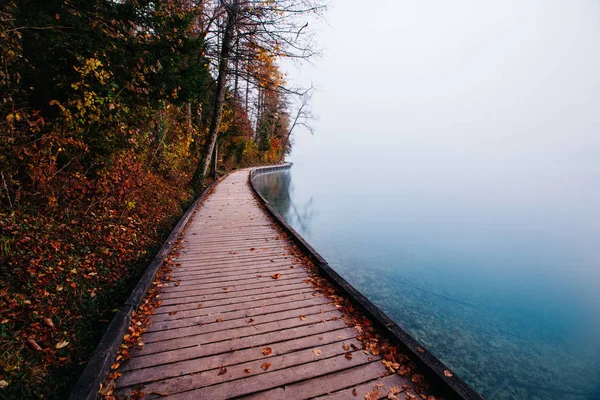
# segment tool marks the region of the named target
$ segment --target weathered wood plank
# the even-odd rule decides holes
[[[343,344],[359,346],[360,342],[353,338],[356,332],[351,329],[344,329],[273,344],[269,347],[273,353],[266,356],[262,353],[262,348],[253,348],[192,360],[170,364],[166,366],[141,369],[129,374],[118,382],[118,387],[123,387],[141,384],[146,384],[144,390],[158,391],[171,394],[248,376],[244,369],[249,368],[256,374],[270,372],[346,353]],[[228,371],[220,375],[218,370],[222,367],[226,367]],[[167,378],[179,377],[190,374],[195,374],[190,377],[185,377],[174,380]],[[271,365],[266,369],[261,366],[266,362]],[[313,352],[314,348],[321,350],[320,355]],[[152,385],[147,383],[163,380]],[[197,374],[207,370],[206,374]],[[247,364],[255,361],[255,364]]]
[[[347,327],[343,321],[339,320],[311,325],[306,325],[263,334],[259,334],[197,346],[174,350],[145,356],[132,352],[132,359],[122,364],[121,371],[125,371],[151,367],[158,365],[194,359],[200,357],[233,351],[255,346],[267,345],[277,342],[299,337],[307,336],[330,331],[342,329]]]
[[[323,298],[307,298],[309,299],[295,300],[277,303],[270,305],[262,305],[252,304],[247,306],[237,307],[233,310],[217,311],[213,308],[206,310],[198,310],[204,313],[199,312],[193,317],[179,315],[177,319],[161,321],[155,321],[148,327],[147,332],[153,332],[170,329],[176,329],[185,327],[205,324],[214,322],[216,317],[221,318],[225,321],[238,318],[249,318],[257,316],[264,315],[286,310],[300,309],[317,305],[322,305],[331,304],[329,299]],[[171,316],[176,317],[179,313]]]
[[[354,387],[338,391],[322,396],[315,398],[322,400],[344,400],[352,398],[361,399],[365,399],[368,392],[372,398],[384,399],[387,398],[391,388],[395,386],[395,389],[400,390],[400,393],[404,392],[403,385],[411,385],[410,379],[396,374],[392,374]],[[403,399],[405,396],[398,395],[399,399]]]
[[[349,369],[323,376],[288,385],[247,397],[250,399],[281,400],[292,398],[305,399],[325,395],[329,393],[358,385],[384,376],[387,371],[380,362],[373,362],[372,363]],[[345,398],[350,398],[355,397],[352,395]],[[364,395],[360,399],[365,399]]]

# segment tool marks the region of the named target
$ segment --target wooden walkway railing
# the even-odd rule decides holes
[[[289,244],[257,202],[248,183],[248,171],[238,171],[225,178],[202,204],[185,232],[185,246],[176,262],[182,264],[172,272],[172,281],[166,281],[161,293],[162,304],[151,318],[151,324],[142,337],[145,344],[141,350],[132,351],[130,360],[123,363],[118,370],[123,374],[116,380],[115,396],[126,396],[136,392],[146,393],[146,398],[158,398],[168,395],[170,399],[220,399],[240,397],[267,399],[298,399],[320,397],[339,399],[352,398],[365,399],[365,393],[378,391],[381,399],[387,397],[390,387],[410,384],[409,380],[396,374],[386,376],[387,371],[379,357],[363,351],[356,328],[346,325],[342,314],[332,302],[309,284],[309,271],[289,249]]]

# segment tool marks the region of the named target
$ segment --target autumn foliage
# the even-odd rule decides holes
[[[211,66],[215,60],[206,47],[207,6],[202,1],[168,0],[105,1],[101,0],[8,0],[0,8],[0,398],[65,397],[95,347],[115,309],[123,302],[170,230],[201,188],[190,184],[205,141],[215,80]],[[288,124],[284,98],[275,91],[262,90],[259,121],[250,120],[255,103],[244,101],[228,88],[218,142],[220,173],[237,167],[277,162],[288,148],[281,145]],[[258,56],[252,65],[262,74],[279,75],[272,53],[257,47]]]

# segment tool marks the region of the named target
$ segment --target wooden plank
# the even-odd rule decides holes
[[[306,299],[281,302],[270,305],[263,305],[251,304],[246,306],[238,307],[229,311],[215,311],[213,307],[206,310],[201,309],[193,316],[183,316],[179,313],[172,315],[172,320],[155,321],[148,327],[147,332],[153,332],[170,329],[175,329],[190,326],[200,325],[214,322],[215,317],[221,318],[225,321],[238,318],[249,318],[281,311],[286,310],[300,309],[304,307],[309,307],[319,305],[331,304],[330,300],[325,298],[311,298]]]
[[[120,371],[124,371],[150,367],[159,365],[172,363],[222,353],[258,346],[265,346],[277,342],[299,337],[307,336],[341,329],[347,327],[345,323],[340,320],[312,325],[306,325],[263,334],[257,334],[250,336],[206,344],[201,346],[197,346],[144,356],[138,355],[136,351],[132,352],[132,359],[125,362],[121,365]]]
[[[180,400],[209,399],[213,400],[226,399],[240,396],[244,396],[268,389],[304,380],[334,372],[369,363],[369,357],[361,351],[351,353],[353,359],[349,360],[343,355],[342,355],[304,364],[294,367],[256,375],[245,378],[210,386],[173,395],[172,399]]]
[[[155,313],[151,318],[152,324],[157,324],[164,321],[169,321],[190,318],[194,318],[203,316],[236,311],[247,311],[250,316],[255,312],[259,312],[264,308],[303,301],[313,299],[329,302],[332,301],[322,296],[312,296],[313,293],[307,288],[305,292],[289,294],[290,293],[280,296],[273,296],[269,294],[264,297],[257,299],[256,298],[245,301],[235,302],[230,302],[224,305],[222,301],[212,302],[206,302],[200,307],[194,304],[182,306],[180,310],[176,306],[169,308],[173,311],[167,312]]]
[[[166,290],[162,292],[160,297],[164,301],[168,299],[174,299],[183,297],[196,296],[225,293],[230,294],[257,289],[277,287],[299,283],[306,283],[307,279],[306,275],[301,276],[281,277],[278,279],[273,279],[269,274],[260,278],[255,278],[255,280],[239,282],[238,284],[230,284],[225,286],[221,283],[211,284],[208,288],[203,285],[183,286],[185,287],[176,286],[173,288],[165,288]]]
[[[152,333],[146,333],[143,341],[147,344],[159,341],[164,341],[184,337],[203,334],[221,330],[252,326],[293,318],[299,318],[301,315],[306,317],[315,314],[320,314],[329,311],[335,311],[337,308],[332,305],[317,304],[313,306],[307,307],[300,309],[284,310],[277,312],[262,315],[258,315],[250,318],[245,315],[238,318],[225,320],[221,314],[211,316],[204,319],[208,322],[197,324],[194,326],[170,329]]]
[[[308,270],[298,268],[290,269],[287,264],[281,264],[279,265],[271,264],[257,269],[238,271],[237,270],[226,272],[218,272],[210,274],[183,274],[180,285],[192,285],[213,283],[225,281],[228,281],[237,277],[242,280],[249,278],[257,277],[257,275],[261,275],[279,273],[286,275],[301,273],[308,275]],[[168,286],[174,286],[174,280],[170,280],[168,281],[162,281]]]
[[[276,289],[283,291],[292,290],[302,290],[308,286],[306,283],[300,282],[298,283],[293,283],[267,287],[258,289],[245,290],[240,292],[230,293],[222,293],[216,294],[212,293],[207,295],[189,296],[171,299],[164,299],[161,303],[165,306],[178,304],[195,303],[202,303],[203,301],[225,299],[229,298],[229,299],[254,295],[274,293]]]
[[[301,364],[331,357],[345,353],[344,344],[359,346],[360,342],[353,338],[357,331],[348,328],[321,334],[295,339],[270,345],[271,354],[265,356],[262,352],[262,348],[253,348],[171,364],[163,367],[147,368],[126,373],[118,383],[118,387],[125,387],[134,385],[145,384],[145,391],[149,390],[172,394],[205,386],[248,376],[244,370],[250,368],[256,374],[276,371]],[[228,371],[223,374],[219,375],[220,367],[226,367]],[[271,365],[266,369],[261,367],[266,361]],[[317,348],[321,351],[319,355],[312,351]],[[149,382],[157,382],[153,385],[148,385]],[[173,377],[182,377],[178,379],[168,379]],[[207,374],[198,374],[206,370]],[[190,374],[195,374],[191,376],[183,377]]]
[[[387,398],[391,388],[399,389],[401,394],[404,392],[403,385],[408,385],[412,387],[412,382],[407,377],[403,377],[397,374],[393,374],[360,385],[317,397],[315,399],[324,400],[344,400],[354,398],[364,400],[369,392],[371,398],[383,399]],[[399,399],[403,399],[406,397],[398,394]]]
[[[197,335],[182,337],[175,340],[167,340],[146,344],[142,349],[137,352],[140,355],[145,355],[190,347],[197,347],[206,344],[265,333],[307,325],[314,324],[325,323],[339,317],[339,311],[333,312],[326,312],[310,315],[306,315],[304,320],[300,318],[300,311],[296,317],[260,324],[253,324],[231,330],[219,330]]]
[[[298,296],[298,298],[307,298],[303,296],[314,295],[313,289],[307,286],[300,289],[296,288],[291,290],[286,288],[282,290],[254,295],[249,295],[232,298],[220,299],[208,299],[202,302],[195,302],[180,304],[169,306],[164,305],[155,310],[154,318],[158,320],[158,316],[176,311],[193,311],[210,307],[220,306],[235,305],[243,303],[262,304],[266,304],[267,300],[272,300],[284,298]]]
[[[288,385],[247,397],[249,399],[282,400],[292,398],[305,399],[325,395],[332,392],[348,388],[382,377],[388,372],[380,362],[373,362],[368,364],[319,377]],[[352,395],[345,398],[350,398],[355,397]],[[365,399],[364,395],[361,399]]]

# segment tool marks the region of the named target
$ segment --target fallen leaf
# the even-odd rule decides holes
[[[268,370],[270,368],[271,364],[267,362],[266,362],[262,364],[261,367],[264,370]]]
[[[357,396],[358,395],[357,390],[355,387],[352,391],[353,396]]]
[[[113,380],[111,380],[105,387],[101,387],[100,391],[98,393],[101,395],[106,396],[110,396],[113,392],[116,387],[115,381]]]
[[[41,351],[43,350],[37,343],[34,339],[30,338],[29,337],[26,341],[34,350]]]
[[[250,368],[246,368],[244,371],[244,372],[249,373],[253,372],[252,371]]]
[[[55,328],[55,327],[53,323],[52,319],[48,318],[44,318],[44,322],[50,327],[53,328]]]
[[[343,344],[343,349],[347,351],[348,350],[350,349],[350,346],[346,344]]]
[[[69,342],[67,341],[62,341],[58,343],[54,346],[58,349],[64,348],[65,347],[69,345]]]
[[[272,349],[269,347],[265,347],[264,349],[263,347],[262,353],[264,356],[268,356],[272,354]]]
[[[169,312],[168,315],[172,315],[170,316],[177,314],[177,311],[171,311],[173,312]]]
[[[417,347],[417,351],[420,353],[425,353],[425,350],[421,347]]]
[[[402,389],[396,386],[391,386],[389,390],[389,392],[393,394],[397,394],[403,391],[402,390]]]
[[[313,352],[315,355],[320,355],[322,352],[322,350],[320,349],[314,349]]]
[[[420,383],[424,380],[424,376],[420,374],[416,374],[414,375],[413,375],[411,380],[412,380],[413,383]]]
[[[225,367],[221,367],[218,373],[218,376],[225,374],[227,372],[227,368]]]
[[[255,321],[253,320],[255,319],[251,318],[246,322],[251,323]]]
[[[0,389],[5,389],[9,384],[6,380],[0,380]]]
[[[175,286],[179,286],[181,282],[180,280],[179,280],[175,282]]]
[[[250,248],[250,251],[255,251],[255,250],[254,246],[253,248]]]
[[[278,279],[281,275],[280,273],[277,273],[270,276],[274,279]]]
[[[216,322],[221,322],[224,320],[222,318],[218,318],[217,317]]]
[[[346,354],[345,352],[345,358],[349,360],[352,360],[352,354],[351,352],[347,352]]]
[[[448,370],[444,370],[444,375],[447,377],[451,377],[453,376],[452,372]]]
[[[203,304],[199,303],[201,304],[198,304],[198,308],[200,308],[204,307]]]
[[[302,315],[301,315],[298,317],[302,320],[306,320],[306,316]]]

